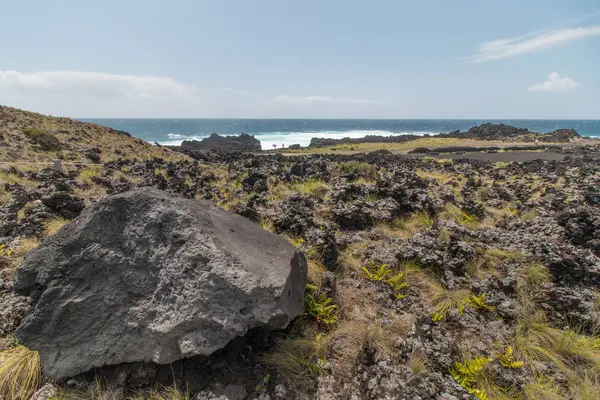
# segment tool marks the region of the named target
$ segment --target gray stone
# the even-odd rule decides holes
[[[185,199],[154,189],[146,188],[109,197],[85,209],[83,213],[27,255],[13,278],[16,293],[32,296],[37,302],[33,312],[24,319],[16,332],[19,342],[40,353],[46,375],[55,379],[62,379],[98,367],[129,362],[150,361],[161,364],[196,355],[209,355],[252,328],[282,329],[303,312],[303,299],[307,268],[305,256],[286,241],[242,217],[222,209],[210,202]]]

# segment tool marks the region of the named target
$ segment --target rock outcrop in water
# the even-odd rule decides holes
[[[210,150],[228,152],[246,152],[261,151],[261,142],[253,136],[243,133],[238,136],[221,136],[214,133],[208,137],[199,141],[194,140],[190,141],[183,141],[180,147],[181,150],[196,151],[206,151]]]
[[[209,202],[184,199],[155,189],[142,189],[106,198],[88,208],[78,217],[28,255],[14,276],[14,288],[17,293],[31,296],[36,302],[33,313],[24,319],[15,333],[20,342],[40,353],[46,375],[56,379],[69,377],[96,367],[130,362],[147,361],[163,364],[196,355],[209,355],[252,328],[282,329],[303,312],[303,298],[307,269],[305,257],[285,240],[266,231],[243,217],[223,210]]]

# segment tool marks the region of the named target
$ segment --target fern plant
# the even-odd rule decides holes
[[[432,317],[432,321],[434,322],[438,322],[442,320],[445,316],[444,314],[437,312],[436,311]]]
[[[314,285],[308,284],[306,289],[315,293],[306,294],[305,301],[305,312],[316,320],[316,321],[325,325],[334,325],[338,320],[338,306],[334,304],[332,299],[324,294],[318,294],[319,288]]]
[[[371,269],[363,266],[362,269],[367,279],[373,281],[383,281],[392,289],[394,298],[398,300],[403,299],[406,295],[399,293],[402,289],[408,286],[408,284],[405,280],[404,272],[399,272],[388,278],[388,275],[392,273],[392,270],[385,264],[381,264],[376,268],[374,268],[372,263]]]
[[[467,304],[472,307],[480,311],[484,311],[486,310],[491,311],[495,309],[495,307],[489,305],[485,302],[485,298],[486,294],[484,293],[479,296],[473,294],[468,298],[466,300]]]
[[[7,247],[6,243],[4,243],[0,245],[0,256],[10,257],[12,253],[12,249],[8,248],[10,249],[5,248]]]
[[[365,274],[365,276],[368,280],[377,281],[381,281],[385,280],[388,274],[392,272],[386,264],[380,264],[377,268],[373,268],[373,262],[371,266],[372,271],[366,267],[363,266],[362,269]]]
[[[505,352],[497,355],[498,359],[503,367],[511,369],[515,369],[522,368],[524,364],[522,361],[515,361],[514,356],[514,352],[512,346],[507,346]]]
[[[406,297],[406,295],[400,293],[401,290],[409,286],[405,279],[404,273],[398,271],[398,273],[387,279],[386,282],[391,289],[394,293],[394,298],[398,300],[402,299]]]
[[[485,391],[477,387],[477,382],[485,366],[493,360],[491,358],[477,357],[471,360],[467,360],[463,363],[457,361],[452,367],[449,372],[452,377],[465,389],[479,400],[488,400],[488,397]]]

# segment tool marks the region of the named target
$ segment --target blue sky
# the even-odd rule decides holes
[[[139,117],[434,118],[600,118],[600,3],[596,0],[507,0],[500,2],[473,0],[369,0],[301,0],[153,0],[106,0],[97,2],[28,0],[1,2],[0,32],[0,103],[50,114],[77,117]]]

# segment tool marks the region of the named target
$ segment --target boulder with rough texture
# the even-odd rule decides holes
[[[108,197],[93,205],[26,256],[13,278],[16,293],[31,296],[36,302],[33,312],[24,319],[16,332],[19,342],[40,353],[46,375],[55,379],[65,378],[98,367],[130,362],[149,361],[161,364],[196,355],[209,355],[252,328],[283,329],[294,318],[302,313],[307,266],[304,256],[285,240],[264,230],[247,219],[222,209],[210,202],[185,199],[154,189],[146,188]]]

